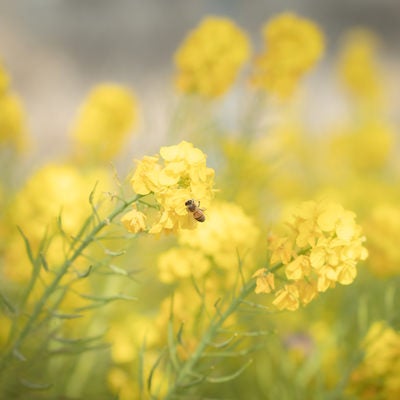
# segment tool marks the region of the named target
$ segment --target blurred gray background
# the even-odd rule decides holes
[[[365,26],[375,31],[381,38],[384,45],[381,54],[387,73],[390,77],[395,107],[399,105],[400,81],[399,75],[400,25],[400,0],[299,0],[295,1],[275,0],[197,0],[0,0],[0,58],[12,77],[13,86],[23,99],[28,115],[29,129],[37,145],[36,152],[38,158],[57,157],[63,153],[68,142],[66,135],[79,105],[90,88],[97,83],[109,81],[125,84],[133,88],[142,104],[143,114],[142,129],[148,133],[147,137],[138,138],[136,146],[146,148],[150,136],[154,139],[161,135],[167,117],[173,69],[173,53],[189,30],[198,24],[203,17],[211,14],[231,17],[248,32],[256,49],[260,42],[260,30],[263,23],[276,13],[289,10],[313,19],[321,25],[327,37],[328,54],[325,59],[329,61],[329,53],[335,53],[340,35],[353,26]],[[314,100],[318,113],[325,112],[333,118],[335,114],[328,111],[336,108],[329,85],[321,72],[317,72],[314,78],[317,89]]]

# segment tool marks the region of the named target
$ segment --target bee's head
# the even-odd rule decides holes
[[[185,202],[185,206],[190,206],[194,204],[194,203],[193,199],[190,199]]]

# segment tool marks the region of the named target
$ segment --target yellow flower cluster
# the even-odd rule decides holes
[[[250,47],[248,40],[244,32],[230,20],[226,18],[206,17],[187,37],[175,55],[175,63],[178,69],[178,74],[176,80],[176,84],[179,90],[185,93],[193,93],[208,97],[216,97],[225,93],[234,82],[242,65],[249,59]]]
[[[400,333],[396,331],[383,322],[375,322],[370,328],[363,342],[363,346],[365,353],[363,361],[352,373],[349,388],[353,394],[357,394],[357,398],[368,399],[383,399],[394,400],[400,398]]]
[[[181,233],[179,237],[179,243],[200,250],[203,254],[212,259],[217,266],[227,271],[237,271],[236,267],[239,261],[243,263],[242,268],[253,263],[252,253],[256,247],[260,233],[253,219],[244,212],[241,207],[233,203],[223,202],[213,203],[212,209],[207,210],[207,224],[203,224],[193,232],[186,231]]]
[[[20,99],[10,88],[10,78],[4,69],[0,64],[0,146],[6,145],[10,145],[18,151],[23,150],[27,143],[26,130],[26,124],[24,112]]]
[[[47,232],[47,237],[53,237],[50,246],[45,253],[46,259],[49,265],[58,266],[64,259],[66,247],[66,241],[63,235],[57,235],[57,218],[61,215],[63,229],[67,237],[75,235],[85,220],[90,214],[91,210],[88,198],[96,183],[99,182],[96,195],[108,190],[113,186],[110,174],[105,170],[99,169],[84,171],[69,164],[47,164],[36,172],[26,183],[15,196],[7,213],[10,220],[8,224],[13,230],[7,233],[6,259],[4,273],[12,279],[23,281],[27,279],[31,271],[26,266],[26,255],[21,250],[22,239],[16,230],[15,226],[21,227],[28,239],[34,251],[36,251],[43,237]]]
[[[213,196],[214,170],[206,166],[206,156],[202,151],[186,141],[183,141],[177,145],[161,147],[159,155],[153,156],[145,156],[138,164],[131,181],[134,192],[141,195],[153,194],[159,210],[153,217],[148,232],[157,234],[163,232],[175,232],[180,229],[192,229],[196,226],[196,222],[185,206],[185,202],[190,199],[201,202],[201,206],[207,207]],[[128,230],[134,233],[144,229],[141,225],[133,220],[143,221],[143,215],[138,216],[137,211],[132,214],[124,215],[123,221]]]
[[[114,157],[119,152],[126,141],[129,134],[134,127],[137,121],[137,102],[133,93],[128,89],[122,86],[114,84],[102,84],[93,88],[80,108],[77,118],[72,129],[72,136],[75,141],[76,153],[80,158],[94,162],[108,161]]]
[[[285,13],[276,17],[267,23],[263,29],[263,33],[265,48],[264,52],[256,58],[254,66],[254,71],[252,79],[254,86],[265,90],[282,98],[287,98],[292,94],[299,80],[306,72],[312,68],[322,55],[324,48],[324,41],[323,36],[318,26],[311,21],[297,16],[291,13]]]
[[[292,214],[286,223],[290,228],[289,234],[284,236],[274,236],[270,238],[271,265],[284,265],[285,278],[288,282],[281,288],[274,292],[275,296],[273,303],[278,309],[297,310],[300,304],[305,305],[315,298],[319,292],[323,292],[339,283],[345,285],[351,284],[357,275],[356,267],[357,261],[366,259],[367,251],[362,244],[365,239],[361,234],[361,227],[355,223],[355,213],[344,210],[342,206],[336,203],[323,201],[319,202],[309,201],[301,204]],[[274,281],[269,270],[261,269],[254,274],[257,279],[256,293],[269,293],[274,290]]]
[[[345,39],[344,45],[340,55],[338,67],[339,75],[344,85],[355,98],[365,101],[371,101],[375,102],[381,100],[382,92],[382,79],[376,59],[376,54],[377,38],[370,32],[366,30],[355,30],[348,33]]]
[[[242,269],[254,263],[253,254],[259,236],[259,232],[252,219],[247,216],[240,207],[232,203],[220,202],[214,202],[211,209],[207,211],[207,223],[201,224],[193,231],[184,230],[179,233],[178,240],[181,247],[172,249],[162,254],[159,259],[158,264],[160,281],[168,283],[193,276],[197,278],[205,275],[213,265],[229,273],[224,280],[227,285],[238,273],[238,263],[242,262]]]

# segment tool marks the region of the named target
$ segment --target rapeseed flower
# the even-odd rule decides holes
[[[27,137],[26,118],[22,103],[20,99],[10,88],[10,80],[9,76],[2,65],[0,63],[0,147],[6,146],[10,146],[17,151],[23,150],[26,146],[28,141]]]
[[[77,156],[86,162],[102,162],[111,160],[114,156],[118,154],[127,140],[129,134],[133,129],[137,122],[138,107],[136,98],[132,91],[122,86],[115,84],[101,84],[93,88],[88,95],[81,107],[71,133],[75,143]]]
[[[131,179],[132,188],[139,195],[153,195],[158,211],[149,224],[149,232],[154,234],[174,232],[180,229],[194,229],[197,223],[187,209],[184,203],[191,198],[201,202],[201,206],[208,206],[213,196],[214,170],[206,166],[206,156],[201,150],[196,148],[190,143],[183,141],[177,145],[162,147],[158,155],[150,157],[146,156],[141,160],[137,162],[137,167]]]
[[[373,33],[367,30],[358,29],[350,32],[344,37],[344,43],[339,56],[338,71],[340,79],[344,86],[352,96],[359,101],[372,103],[376,105],[382,100],[383,90],[383,81],[377,60],[376,53],[378,40]]]
[[[364,358],[360,365],[354,370],[351,376],[349,388],[351,392],[358,395],[358,398],[367,399],[374,399],[379,398],[393,400],[398,399],[400,395],[400,334],[384,322],[379,321],[372,324],[362,344],[364,352]]]
[[[316,297],[318,293],[334,287],[337,283],[347,285],[352,283],[357,274],[356,265],[358,261],[366,259],[367,251],[362,244],[365,239],[362,235],[360,226],[355,223],[355,214],[346,210],[339,204],[325,201],[319,202],[310,201],[300,204],[286,222],[290,232],[283,236],[271,236],[269,243],[271,265],[282,265],[284,270],[284,280],[289,282],[275,292],[275,299],[272,303],[279,309],[295,310],[301,305],[306,305]],[[261,273],[256,273],[257,283],[257,292],[262,292],[262,280],[272,271],[266,270]],[[263,291],[269,293],[270,289]]]
[[[369,243],[369,258],[368,267],[376,276],[383,277],[387,277],[400,274],[400,249],[398,245],[398,239],[400,236],[400,208],[397,206],[381,204],[376,206],[372,209],[370,214],[364,223],[364,227]]]
[[[265,46],[265,50],[255,60],[252,81],[255,87],[265,90],[281,98],[286,98],[292,95],[299,81],[303,76],[307,72],[311,69],[320,58],[324,49],[324,40],[323,35],[317,25],[311,21],[297,16],[291,13],[284,13],[274,18],[263,26],[263,37]]]
[[[250,47],[246,34],[232,21],[227,18],[207,17],[189,34],[175,54],[175,63],[178,69],[176,80],[176,86],[182,93],[197,94],[207,97],[216,97],[225,93],[233,84],[240,69],[249,57]]]
[[[207,222],[198,227],[195,231],[182,231],[178,238],[179,243],[199,250],[205,255],[211,258],[216,266],[228,272],[236,273],[238,263],[241,262],[244,269],[245,269],[254,263],[254,251],[257,247],[260,232],[255,223],[255,221],[244,212],[241,207],[233,203],[223,202],[214,202],[212,208],[207,211]]]
[[[14,226],[19,226],[30,241],[33,251],[37,251],[40,243],[44,237],[52,238],[45,254],[48,265],[59,266],[64,260],[67,243],[66,237],[72,237],[77,233],[85,220],[91,213],[91,207],[89,203],[89,195],[95,184],[99,182],[96,193],[95,202],[102,197],[102,190],[108,191],[113,187],[111,175],[105,170],[97,169],[84,171],[68,164],[47,164],[33,174],[15,196],[8,210],[9,219],[8,226],[12,227],[6,236],[7,244],[5,254],[5,264],[4,273],[13,280],[26,281],[30,275],[31,269],[27,267],[26,255],[21,250],[21,237]],[[60,215],[64,235],[59,232],[58,221]],[[102,213],[106,204],[97,211]]]

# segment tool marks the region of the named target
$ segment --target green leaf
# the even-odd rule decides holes
[[[238,377],[253,361],[251,358],[250,360],[241,367],[238,370],[231,374],[219,377],[207,377],[206,380],[211,383],[222,383],[230,381]]]

